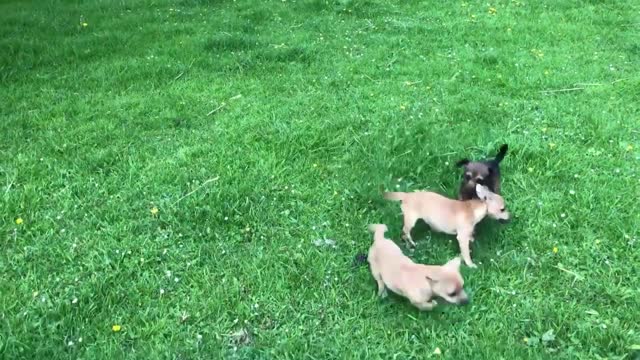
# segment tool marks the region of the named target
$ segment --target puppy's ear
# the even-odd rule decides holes
[[[488,197],[490,192],[489,191],[487,187],[480,184],[476,184],[476,193],[478,197],[479,198],[483,200],[487,200]]]
[[[420,266],[423,270],[423,275],[427,280],[436,282],[441,280],[443,273],[442,275],[442,270],[437,267],[431,267],[431,268],[424,266]]]
[[[461,260],[459,256],[450,260],[441,267],[437,267],[433,268],[428,271],[425,271],[424,275],[428,280],[437,282],[442,280],[446,278],[447,274],[450,274],[449,270],[452,270],[458,272],[461,265]]]
[[[465,158],[465,159],[460,160],[456,163],[456,167],[460,167],[465,166],[470,162],[470,160]]]

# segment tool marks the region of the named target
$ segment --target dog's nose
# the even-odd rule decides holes
[[[459,301],[459,305],[465,305],[469,304],[469,300],[468,298],[464,298]]]

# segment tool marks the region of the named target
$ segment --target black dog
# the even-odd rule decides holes
[[[508,148],[508,144],[503,144],[500,148],[494,159],[478,161],[471,161],[468,159],[463,159],[457,162],[455,166],[464,167],[463,179],[458,196],[458,200],[466,200],[478,198],[475,188],[475,184],[480,184],[488,187],[493,193],[500,194],[500,172],[499,165],[507,153]]]

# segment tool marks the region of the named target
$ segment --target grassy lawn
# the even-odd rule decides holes
[[[353,0],[204,1],[190,0],[92,1],[3,1],[0,5],[0,236],[0,359],[232,358],[251,359],[515,359],[638,359],[640,346],[638,266],[640,262],[640,71],[640,4],[636,1],[519,0],[432,2]],[[511,147],[503,163],[503,194],[515,219],[510,225],[482,222],[472,252],[479,269],[461,268],[473,301],[466,307],[443,306],[423,314],[398,296],[378,300],[368,267],[352,265],[356,254],[366,252],[372,240],[367,223],[388,223],[390,237],[399,240],[402,220],[398,204],[381,199],[382,189],[430,189],[454,197],[461,174],[453,165],[461,157],[481,158],[493,154],[503,142]],[[419,246],[409,255],[420,263],[441,264],[460,253],[453,238],[421,228],[413,235]],[[314,244],[317,239],[334,239],[335,247]]]

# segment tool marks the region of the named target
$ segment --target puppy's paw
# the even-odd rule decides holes
[[[422,309],[424,311],[432,311],[438,304],[436,300],[432,300],[427,302],[426,302]]]
[[[470,268],[476,269],[477,267],[477,265],[475,263],[471,262],[470,263],[466,263],[466,265]]]

